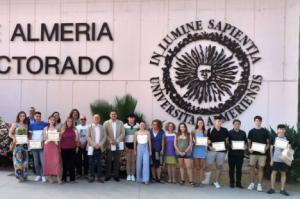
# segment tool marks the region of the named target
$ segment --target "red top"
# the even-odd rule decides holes
[[[67,128],[63,134],[61,138],[61,148],[64,149],[73,149],[77,147],[76,143],[75,138],[76,140],[76,135],[75,131],[71,128]]]

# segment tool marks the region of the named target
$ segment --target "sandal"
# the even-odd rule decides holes
[[[184,185],[185,181],[184,180],[180,180],[179,184],[182,185]]]

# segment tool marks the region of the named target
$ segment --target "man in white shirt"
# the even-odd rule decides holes
[[[102,157],[103,153],[105,150],[106,136],[107,136],[104,128],[100,123],[100,115],[97,114],[93,116],[93,121],[92,125],[89,125],[87,129],[87,142],[88,142],[87,146],[89,161],[89,173],[90,171],[89,178],[89,182],[91,183],[95,181],[95,165],[97,169],[97,181],[101,183],[105,182],[101,178],[102,170],[102,166],[101,161],[102,163]]]
[[[78,178],[79,178],[84,175],[85,176],[89,175],[88,174],[88,164],[87,149],[86,151],[87,145],[87,139],[86,137],[87,133],[87,129],[88,125],[86,123],[86,117],[82,115],[81,117],[80,115],[80,124],[76,126],[77,131],[79,135],[79,149],[76,155],[76,173]],[[83,171],[82,169],[83,166]]]
[[[111,111],[110,114],[110,120],[106,121],[103,126],[104,126],[107,136],[107,141],[106,168],[106,176],[105,181],[109,181],[111,177],[111,169],[112,159],[114,159],[113,178],[114,176],[115,181],[119,182],[120,181],[119,176],[120,162],[121,150],[124,150],[124,146],[125,130],[123,122],[117,119],[117,115],[116,111]]]

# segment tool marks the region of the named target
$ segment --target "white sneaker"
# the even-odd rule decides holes
[[[204,180],[200,183],[207,185],[210,183],[211,172],[205,172],[204,175]]]
[[[42,182],[45,183],[47,182],[47,180],[45,176],[42,176]]]
[[[255,188],[255,184],[253,182],[249,184],[248,189],[249,190],[253,190]]]
[[[131,181],[131,176],[129,174],[127,177],[127,181]]]
[[[133,174],[131,177],[131,181],[135,181],[135,176]]]
[[[257,190],[258,192],[262,192],[263,191],[262,186],[263,185],[259,184],[257,186]]]
[[[221,186],[218,181],[214,181],[216,182],[213,182],[213,185],[216,186],[214,187],[218,189],[222,187]]]
[[[41,180],[41,176],[36,176],[34,180],[36,182],[40,181]]]

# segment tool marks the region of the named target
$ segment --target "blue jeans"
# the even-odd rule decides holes
[[[36,149],[32,150],[32,151],[34,162],[35,172],[37,176],[42,176],[43,174],[43,150],[41,149]]]
[[[150,171],[149,166],[150,168],[149,157],[148,144],[137,144],[137,151],[136,166],[136,170],[137,182],[149,182],[150,175]]]

